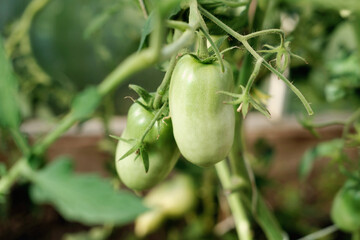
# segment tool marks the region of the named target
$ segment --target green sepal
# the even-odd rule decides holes
[[[147,152],[144,148],[140,148],[140,153],[144,166],[146,174],[147,173],[149,169],[149,157]]]
[[[139,142],[137,143],[132,147],[124,154],[118,159],[118,161],[122,160],[130,155],[135,152],[139,150],[141,146],[141,143]]]
[[[136,141],[136,139],[127,139],[113,135],[109,135],[110,137],[115,139],[121,141],[128,143],[130,143]]]
[[[197,56],[197,55],[193,53],[189,53],[189,55],[190,55],[196,59],[198,61],[203,64],[210,64],[214,63],[217,59],[217,57],[215,56],[210,56],[206,58],[202,59]]]
[[[131,85],[130,83],[129,88],[136,92],[139,96],[139,97],[143,99],[147,105],[151,104],[151,102],[153,98],[153,97],[150,93],[140,86],[132,84]]]

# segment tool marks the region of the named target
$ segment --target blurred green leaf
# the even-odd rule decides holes
[[[317,160],[321,157],[327,157],[336,160],[341,160],[343,156],[344,156],[342,151],[344,146],[344,140],[342,139],[337,139],[321,143],[314,147],[306,151],[302,159],[301,160],[299,167],[299,176],[303,179],[305,179],[309,174],[312,169],[315,162]]]
[[[84,38],[87,39],[91,37],[95,32],[102,28],[105,23],[115,14],[119,11],[122,4],[118,3],[117,3],[110,7],[109,7],[106,9],[91,21],[87,27],[84,32]]]
[[[178,13],[181,9],[180,4],[180,0],[171,0],[169,1],[156,1],[159,6],[160,12],[163,18],[166,19],[171,17]],[[140,45],[139,43],[138,52],[142,49],[145,42],[147,36],[152,32],[154,28],[155,13],[156,12],[152,11],[147,18],[142,29],[141,34]]]
[[[73,116],[78,120],[82,120],[87,118],[91,116],[96,109],[100,103],[101,100],[101,96],[95,87],[88,87],[83,91],[76,96],[73,102],[72,107]]]
[[[19,103],[17,97],[18,84],[12,69],[11,64],[7,58],[6,55],[3,43],[3,40],[0,35],[0,127],[7,128],[18,128],[20,121],[20,116]]]
[[[139,52],[142,48],[145,42],[146,37],[152,32],[154,27],[153,28],[154,16],[154,12],[151,12],[147,19],[146,20],[142,29],[141,34],[140,44],[139,45],[138,50]]]
[[[335,81],[335,82],[330,83],[325,86],[325,92],[326,100],[329,102],[333,102],[340,99],[344,98],[346,96],[346,92],[344,88],[339,84]]]
[[[331,102],[353,95],[357,95],[356,89],[360,88],[360,60],[358,56],[354,53],[347,53],[344,49],[342,53],[343,56],[333,60],[327,62],[326,67],[329,74],[331,78],[330,82],[325,86],[325,94],[327,101]]]
[[[87,174],[78,175],[72,172],[72,167],[71,160],[63,156],[50,164],[44,169],[35,173],[32,177],[33,185],[31,189],[31,196],[34,201],[38,203],[49,203],[55,206],[58,211],[68,220],[81,222],[85,224],[116,224],[120,225],[128,223],[135,219],[137,216],[147,210],[139,198],[128,192],[114,190],[110,182],[95,175]]]

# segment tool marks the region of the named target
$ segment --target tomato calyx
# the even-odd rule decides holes
[[[129,87],[131,89],[137,93],[138,94],[140,98],[137,100],[132,100],[147,110],[150,111],[155,110],[151,107],[153,106],[154,96],[151,94],[146,90],[140,86],[132,84],[130,84]],[[141,99],[144,101],[139,101],[139,99]]]
[[[136,158],[135,156],[134,162],[140,155],[144,165],[145,172],[148,172],[150,166],[148,153],[146,149],[146,145],[145,138],[157,121],[161,121],[165,118],[164,114],[169,111],[168,103],[166,101],[159,110],[151,110],[156,112],[156,113],[142,135],[139,139],[127,139],[111,135],[109,136],[116,139],[133,145],[129,150],[120,157],[117,161],[120,161],[127,157],[133,153],[136,153]],[[138,104],[146,110],[151,111],[149,106],[142,103],[143,98],[140,98],[140,100],[136,100],[135,103]],[[142,94],[144,94],[144,89],[138,86],[133,85],[131,88],[134,88]],[[156,141],[160,135],[160,130],[158,127],[158,135]],[[149,94],[152,99],[154,98]],[[151,102],[151,99],[147,99],[150,101]]]
[[[265,44],[264,47],[268,49],[258,51],[262,53],[272,54],[276,54],[276,58],[271,61],[275,60],[276,64],[275,65],[278,71],[282,73],[284,72],[289,65],[290,61],[290,57],[293,57],[298,59],[306,63],[307,65],[307,61],[303,58],[293,53],[290,48],[290,42],[288,41],[284,43],[281,43],[278,47],[274,47],[270,45]]]
[[[214,63],[217,59],[217,57],[213,55],[205,58],[200,58],[197,54],[193,53],[189,53],[189,55],[190,55],[194,58],[199,62],[203,64],[210,64]]]
[[[243,118],[245,118],[250,108],[250,106],[252,106],[257,110],[267,117],[269,118],[271,117],[269,112],[266,108],[257,97],[254,97],[249,94],[241,84],[240,87],[242,91],[242,93],[238,94],[224,91],[220,91],[216,93],[223,94],[233,97],[236,100],[230,101],[226,101],[224,102],[225,104],[238,105],[237,112],[241,112],[243,116]]]

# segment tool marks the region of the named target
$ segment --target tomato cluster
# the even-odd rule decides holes
[[[172,74],[169,92],[169,106],[171,121],[158,119],[143,140],[143,151],[147,152],[149,167],[148,172],[144,167],[144,163],[138,158],[139,150],[132,153],[121,159],[133,146],[132,142],[120,140],[117,147],[116,158],[116,169],[123,183],[130,188],[137,190],[142,190],[152,187],[166,177],[175,164],[180,152],[187,160],[201,167],[209,167],[222,160],[228,155],[233,143],[235,123],[234,110],[233,106],[224,104],[228,97],[219,91],[231,91],[234,85],[232,71],[229,64],[225,61],[223,72],[218,61],[207,63],[202,62],[192,55],[185,55],[178,62]],[[131,140],[140,138],[153,119],[157,110],[152,110],[141,100],[132,105],[128,113],[127,124],[121,138]]]
[[[170,121],[167,120],[163,121],[157,121],[146,136],[144,140],[145,150],[148,154],[150,166],[147,173],[142,162],[137,156],[138,152],[134,152],[123,159],[119,160],[127,151],[132,148],[132,142],[119,141],[116,153],[116,168],[119,176],[123,183],[130,188],[136,190],[141,190],[149,188],[153,186],[165,178],[173,168],[179,156],[179,152],[176,145],[172,132],[172,126]],[[154,117],[154,113],[146,109],[138,103],[134,103],[129,109],[126,128],[122,134],[122,138],[127,139],[139,139],[142,135]]]

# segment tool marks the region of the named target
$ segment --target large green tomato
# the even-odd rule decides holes
[[[219,93],[219,91],[231,91],[234,83],[231,69],[228,63],[224,60],[225,68],[225,72],[221,71],[220,65],[217,61],[210,64],[205,64],[200,62],[190,55],[185,55],[178,62],[173,72],[170,87],[169,98],[170,112],[173,125],[173,130],[175,139],[180,151],[185,158],[196,165],[204,167],[211,166],[222,160],[228,155],[233,143],[235,122],[234,109],[232,105],[224,104],[224,101],[228,101],[229,97]]]
[[[353,181],[349,180],[339,191],[336,196],[333,203],[331,211],[331,217],[334,223],[342,230],[348,232],[352,232],[360,230],[360,184]]]
[[[142,190],[147,189],[155,185],[166,177],[172,169],[180,155],[172,133],[172,125],[170,121],[157,121],[150,131],[144,139],[145,147],[149,157],[149,171],[146,173],[143,162],[140,156],[135,160],[138,153],[133,153],[121,160],[118,160],[134,145],[123,141],[119,141],[116,153],[116,168],[119,176],[123,183],[128,187],[135,190]],[[148,111],[135,102],[130,108],[128,114],[126,127],[121,137],[125,139],[140,139],[148,125],[156,114]]]

